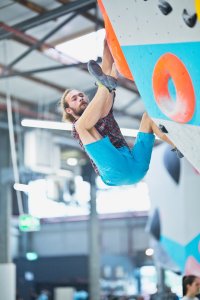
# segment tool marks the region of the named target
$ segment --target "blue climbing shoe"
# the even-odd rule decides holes
[[[102,84],[104,86],[111,92],[116,89],[117,85],[117,79],[114,78],[114,77],[104,74],[101,68],[94,60],[90,60],[88,63],[88,70],[91,75],[96,78],[97,82],[98,83]]]

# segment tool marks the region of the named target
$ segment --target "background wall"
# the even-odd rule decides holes
[[[160,222],[160,242],[170,257],[178,266],[181,272],[192,273],[196,273],[200,275],[199,247],[198,247],[200,236],[199,232],[200,224],[199,212],[200,208],[199,195],[200,178],[199,174],[191,164],[184,158],[178,161],[177,165],[177,159],[174,155],[173,162],[170,167],[170,157],[172,154],[169,147],[164,144],[155,148],[153,154],[150,169],[147,177],[147,181],[149,188],[153,211],[157,208],[159,212]],[[177,169],[175,173],[174,167]]]

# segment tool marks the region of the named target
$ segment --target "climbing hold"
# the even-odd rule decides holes
[[[188,10],[184,9],[182,15],[184,21],[187,26],[191,27],[191,28],[195,26],[197,19],[197,14],[195,13],[190,15],[187,11]]]
[[[183,63],[178,57],[171,53],[166,53],[160,57],[157,62],[154,69],[152,78],[154,95],[158,106],[163,113],[171,119],[176,122],[185,123],[189,122],[192,118],[194,114],[196,101],[195,98],[195,93],[192,81],[189,73],[186,67]],[[174,100],[172,96],[168,86],[169,80],[172,80],[175,88],[176,94],[176,99]]]
[[[161,124],[159,124],[159,129],[164,133],[168,133],[168,132],[165,126]]]
[[[164,15],[168,15],[172,10],[172,6],[166,1],[162,0],[159,0],[159,2],[158,6],[161,11]]]

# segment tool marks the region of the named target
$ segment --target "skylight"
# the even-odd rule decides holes
[[[75,59],[80,62],[84,63],[87,62],[92,59],[96,60],[98,57],[102,57],[103,51],[103,43],[105,35],[105,31],[104,29],[100,29],[100,30],[90,33],[80,37],[63,43],[56,46],[56,49],[61,52]]]

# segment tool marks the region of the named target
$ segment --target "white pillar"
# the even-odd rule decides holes
[[[74,288],[70,287],[59,287],[54,289],[55,295],[55,300],[73,300],[74,298]]]
[[[11,263],[1,263],[0,266],[0,292],[1,296],[0,297],[1,299],[10,300],[15,300],[16,298],[16,275],[15,264]]]
[[[90,184],[91,184],[91,193],[90,207],[89,236],[89,291],[90,299],[95,300],[100,300],[100,253],[99,232],[99,221],[97,212],[96,207],[96,190],[95,177],[94,177]]]

